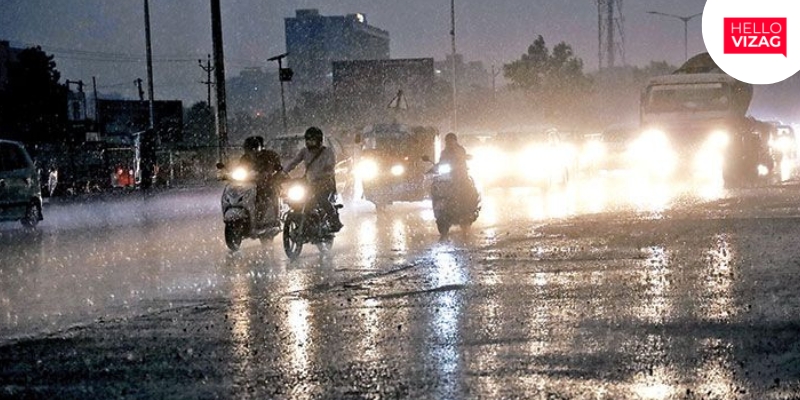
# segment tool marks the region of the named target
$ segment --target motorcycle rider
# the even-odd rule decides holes
[[[249,169],[257,174],[256,181],[256,224],[267,228],[280,227],[279,212],[278,192],[275,181],[278,172],[282,171],[279,153],[264,148],[264,141],[262,136],[250,136],[245,139],[243,145],[244,154],[239,158],[239,165]]]
[[[314,195],[312,201],[319,205],[326,214],[332,232],[338,232],[343,226],[340,220],[338,212],[330,200],[336,197],[335,165],[336,161],[333,150],[323,145],[323,132],[319,128],[311,126],[304,133],[305,147],[283,168],[287,174],[303,161],[305,168],[305,177],[308,181]]]
[[[464,147],[460,145],[456,133],[450,132],[445,137],[445,145],[440,154],[439,160],[439,164],[448,164],[451,168],[451,175],[455,184],[459,199],[477,199],[477,190],[469,179],[467,163],[469,157]]]

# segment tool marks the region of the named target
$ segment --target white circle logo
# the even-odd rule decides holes
[[[800,68],[800,9],[794,1],[778,0],[761,0],[757,2],[750,0],[707,0],[702,17],[702,30],[704,42],[709,54],[721,69],[738,80],[752,84],[769,84],[779,82],[793,76]]]

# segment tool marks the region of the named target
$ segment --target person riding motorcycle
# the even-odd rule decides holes
[[[285,173],[289,173],[303,161],[305,165],[305,177],[311,186],[314,196],[313,201],[321,207],[326,214],[332,232],[338,232],[343,226],[340,220],[338,212],[330,200],[336,197],[335,165],[336,161],[333,150],[323,145],[323,132],[319,128],[311,126],[304,133],[305,146],[284,168]]]
[[[244,154],[239,158],[239,165],[257,173],[256,184],[256,207],[257,213],[256,220],[259,225],[269,228],[280,226],[280,213],[276,180],[277,175],[282,169],[280,161],[280,156],[277,152],[264,148],[264,139],[260,136],[252,136],[245,139],[243,145]]]

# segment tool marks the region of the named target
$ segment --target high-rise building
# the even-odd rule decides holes
[[[332,84],[332,62],[337,61],[390,59],[389,32],[369,25],[364,14],[351,14],[344,16],[322,16],[317,9],[296,10],[295,18],[285,18],[285,34],[288,65],[294,72],[292,88],[295,93],[306,91],[319,91],[329,89]]]

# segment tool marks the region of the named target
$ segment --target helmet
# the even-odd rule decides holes
[[[321,142],[323,138],[323,132],[318,128],[313,126],[308,128],[305,132],[304,137],[307,140],[317,140]]]
[[[447,142],[457,142],[457,137],[455,133],[451,132],[447,134],[446,133],[445,140]]]
[[[256,152],[262,150],[263,146],[263,138],[259,136],[250,136],[245,139],[243,145],[243,149],[247,152]]]

